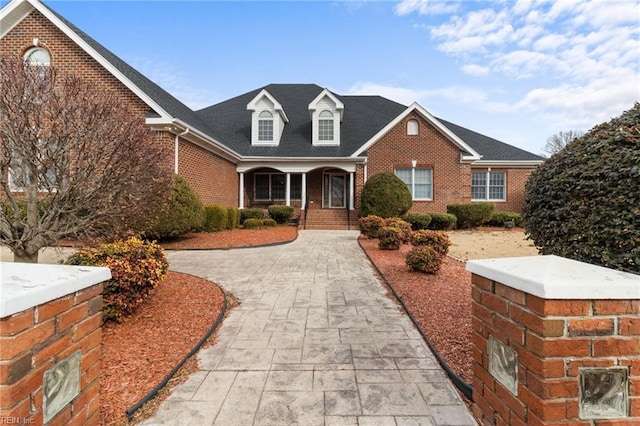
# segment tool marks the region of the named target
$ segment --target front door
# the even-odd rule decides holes
[[[343,173],[324,173],[323,204],[323,208],[346,208],[346,175]]]

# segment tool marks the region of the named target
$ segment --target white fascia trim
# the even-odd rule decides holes
[[[473,149],[461,139],[440,122],[424,108],[415,101],[413,104],[381,130],[355,152],[351,156],[356,156],[360,155],[367,150],[408,115],[415,110],[420,114],[431,124],[439,130],[442,134],[461,150],[469,153],[469,155],[462,155],[461,160],[466,161],[481,160],[481,155]]]
[[[538,166],[544,162],[541,160],[507,161],[509,160],[500,161],[502,160],[478,160],[471,163],[472,169],[477,167],[481,167],[485,168],[488,167],[511,168],[533,168]]]
[[[2,12],[0,16],[0,25],[3,29],[0,38],[3,36],[35,9],[51,22],[75,43],[108,71],[152,109],[163,117],[171,119],[171,115],[162,108],[150,97],[96,51],[72,30],[61,20],[41,3],[36,0],[12,0],[16,3],[9,3]],[[6,29],[3,20],[9,15],[15,19],[22,16],[10,25],[10,28]],[[26,14],[20,15],[19,11],[27,10]],[[27,8],[23,5],[30,4],[33,8]],[[18,11],[15,16],[10,13],[15,10]]]
[[[310,103],[308,108],[311,114],[317,109],[317,104],[322,98],[326,96],[330,98],[335,105],[336,110],[340,113],[340,120],[342,123],[344,108],[344,104],[330,91],[325,87],[320,94],[316,96],[316,98]]]
[[[357,164],[363,164],[366,160],[362,158],[355,159],[350,157],[330,158],[307,158],[291,157],[287,158],[275,157],[266,158],[262,157],[245,157],[242,162],[237,165],[237,170],[240,174],[255,169],[269,167],[283,172],[296,173],[305,173],[320,168],[338,168],[348,172],[355,172]]]
[[[25,18],[34,10],[34,6],[29,1],[21,0],[13,0],[0,10],[0,39],[10,32],[13,28]]]
[[[228,148],[223,144],[200,131],[177,119],[170,120],[170,121],[154,119],[146,121],[154,131],[165,131],[177,135],[189,130],[182,138],[206,150],[221,156],[223,158],[237,164],[242,158],[240,154]],[[151,120],[155,121],[152,125],[148,122]]]
[[[263,97],[267,97],[274,105],[274,109],[281,115],[285,123],[290,122],[281,104],[277,100],[277,99],[270,94],[266,89],[262,89],[257,96],[254,97],[247,105],[247,110],[254,111],[257,109],[256,105],[259,100]]]

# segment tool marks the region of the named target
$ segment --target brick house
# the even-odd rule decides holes
[[[28,60],[76,73],[121,96],[122,102],[129,104],[155,133],[157,143],[170,144],[174,154],[167,170],[184,176],[193,186],[205,204],[265,208],[272,204],[294,205],[309,228],[344,227],[348,222],[355,223],[359,207],[359,194],[368,176],[384,171],[392,171],[406,182],[414,198],[413,211],[445,211],[447,204],[491,200],[499,211],[522,211],[524,183],[532,170],[543,161],[541,157],[433,116],[417,103],[406,106],[378,96],[343,96],[313,84],[271,84],[198,111],[193,111],[55,12],[37,0],[13,0],[0,11],[0,55],[20,56]]]

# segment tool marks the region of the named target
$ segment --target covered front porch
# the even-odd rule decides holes
[[[353,159],[351,163],[310,163],[302,164],[272,163],[246,164],[238,167],[239,181],[239,208],[259,208],[266,209],[271,205],[285,205],[294,207],[300,225],[307,229],[349,229],[357,224],[359,199],[358,194],[359,190],[358,179],[362,180],[362,169]]]

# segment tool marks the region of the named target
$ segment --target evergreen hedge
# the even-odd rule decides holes
[[[640,104],[636,103],[633,108],[608,122],[596,126],[583,136],[570,143],[563,149],[547,160],[532,173],[525,187],[523,224],[529,236],[543,254],[552,254],[620,270],[640,274]]]
[[[412,198],[406,184],[394,174],[390,172],[384,172],[372,176],[368,179],[363,188],[361,195],[361,217],[365,217],[371,215],[379,216],[383,218],[396,217],[404,215],[412,206]]]

